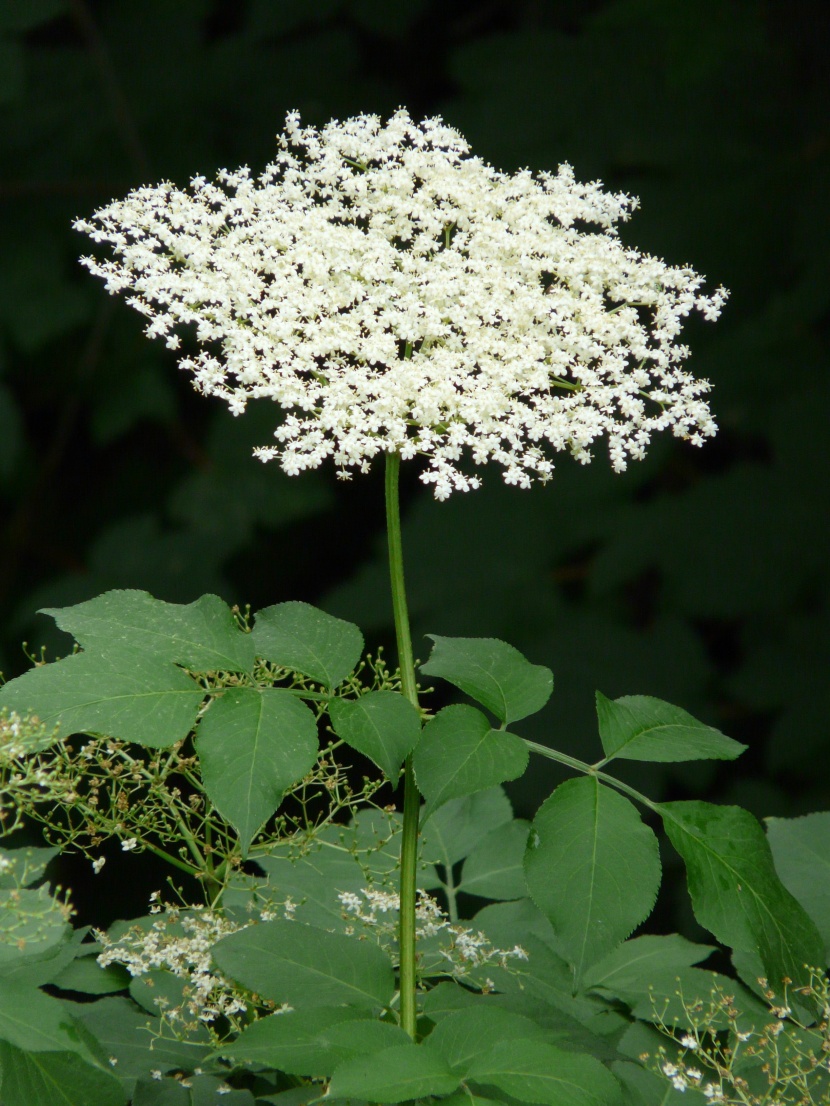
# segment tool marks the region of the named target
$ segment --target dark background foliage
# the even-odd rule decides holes
[[[690,329],[694,370],[712,380],[720,436],[699,451],[667,439],[623,477],[611,474],[602,450],[588,469],[562,458],[552,485],[525,493],[503,487],[496,470],[485,474],[485,490],[437,505],[409,470],[405,483],[405,538],[416,648],[426,657],[425,632],[503,637],[556,672],[555,699],[526,734],[595,760],[593,694],[651,693],[674,702],[751,746],[735,767],[653,767],[635,777],[654,794],[741,802],[758,814],[791,815],[828,806],[826,691],[828,648],[828,254],[830,250],[827,5],[765,0],[443,0],[8,0],[0,3],[0,503],[0,667],[11,677],[27,666],[20,640],[60,653],[67,645],[35,609],[70,604],[112,587],[140,587],[172,601],[189,601],[207,590],[255,608],[292,597],[313,601],[360,624],[372,644],[391,640],[382,536],[382,472],[341,485],[326,471],[291,480],[250,458],[251,445],[268,441],[273,411],[263,403],[241,419],[193,393],[169,350],[142,337],[140,316],[110,297],[76,262],[88,244],[70,229],[71,220],[139,184],[269,161],[286,110],[298,108],[307,122],[407,106],[415,118],[438,112],[467,136],[475,151],[505,170],[572,162],[578,175],[642,197],[625,239],[674,263],[689,263],[733,291],[722,321]],[[538,771],[512,790],[521,813],[530,813],[551,787],[552,776]]]

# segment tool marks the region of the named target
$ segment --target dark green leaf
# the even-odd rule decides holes
[[[443,678],[459,688],[489,710],[501,721],[508,724],[539,711],[549,699],[553,689],[553,676],[548,668],[532,664],[515,648],[499,640],[482,638],[453,638],[428,635],[435,643],[428,662],[420,667],[424,674]]]
[[[52,981],[56,987],[62,990],[96,995],[111,994],[128,989],[131,977],[125,968],[117,963],[102,968],[94,955],[85,955],[72,960]]]
[[[353,624],[334,617],[306,603],[300,602],[286,602],[269,607],[257,612],[252,637],[257,654],[272,663],[296,671],[329,688],[337,687],[356,667],[363,649],[363,637],[359,629]]]
[[[0,889],[28,886],[41,878],[44,874],[47,866],[61,851],[57,848],[42,848],[31,846],[24,846],[9,850],[0,848],[0,858],[5,862],[0,871]]]
[[[203,1026],[200,1034],[189,1034],[187,1041],[161,1037],[159,1017],[150,1017],[126,997],[107,997],[94,1002],[66,1004],[67,1009],[72,1009],[73,1018],[94,1040],[105,1064],[112,1057],[116,1062],[111,1070],[121,1079],[130,1080],[148,1076],[154,1070],[166,1071],[180,1069],[189,1070],[200,1065],[205,1066],[210,1050],[208,1032]]]
[[[499,1009],[486,1009],[479,1005],[460,1010],[442,1019],[426,1040],[425,1047],[436,1051],[456,1073],[463,1077],[479,1058],[486,1055],[499,1041],[520,1040],[543,1040],[547,1035],[544,1030],[531,1019]]]
[[[478,1058],[470,1067],[468,1078],[480,1083],[493,1086],[520,1101],[544,1104],[548,1106],[613,1106],[621,1101],[621,1091],[618,1083],[603,1064],[592,1056],[564,1051],[544,1042],[524,1040],[497,1042],[488,1054]]]
[[[277,809],[286,790],[306,775],[316,761],[318,748],[317,724],[312,711],[288,691],[242,687],[228,689],[215,698],[200,721],[196,741],[205,790],[216,808],[238,831],[243,858],[260,827]]]
[[[830,812],[825,811],[791,819],[766,818],[767,838],[771,848],[776,870],[784,886],[801,904],[816,924],[829,952],[830,950]]]
[[[703,961],[714,951],[714,946],[694,944],[676,933],[664,936],[644,935],[626,941],[586,970],[583,981],[584,989],[601,988],[616,994],[636,986],[646,984],[658,974],[673,973]]]
[[[449,801],[433,814],[423,827],[421,838],[421,850],[423,859],[449,867],[468,855],[488,833],[512,820],[512,808],[504,790],[499,786]]]
[[[396,1103],[433,1095],[446,1095],[455,1090],[460,1082],[440,1056],[424,1047],[411,1043],[390,1047],[365,1057],[360,1057],[343,1062],[335,1071],[329,1087],[328,1095],[333,1098],[361,1098],[380,1103]]]
[[[699,801],[663,803],[659,808],[669,838],[686,863],[689,890],[696,919],[728,947],[759,953],[770,985],[777,990],[785,976],[799,985],[809,981],[804,965],[818,966],[824,961],[824,943],[808,914],[781,882],[774,869],[771,851],[761,826],[751,814],[739,807],[719,806]]]
[[[0,1040],[29,1052],[42,1051],[84,1051],[70,1018],[60,1001],[34,988],[0,978]]]
[[[127,1098],[127,1094],[115,1076],[86,1062],[73,1052],[32,1052],[13,1047],[0,1040],[0,1068],[2,1075],[1,1090],[3,1106],[96,1106],[123,1106]]]
[[[82,732],[101,733],[155,748],[163,748],[185,738],[194,724],[204,693],[185,672],[148,654],[128,655],[122,652],[106,656],[83,653],[29,671],[0,688],[0,706],[22,714],[34,712],[48,728],[59,726],[63,736]]]
[[[368,692],[356,700],[333,699],[330,704],[329,713],[333,728],[340,738],[373,761],[390,780],[396,780],[404,760],[417,743],[421,732],[420,717],[412,704],[399,693],[387,690]]]
[[[612,701],[596,691],[596,707],[599,729],[606,760],[617,758],[647,761],[676,762],[703,759],[736,759],[747,747],[698,721],[681,709],[650,696],[625,696]]]
[[[240,631],[229,607],[215,595],[204,595],[193,603],[185,605],[164,602],[141,590],[114,590],[72,607],[40,611],[52,616],[60,628],[73,635],[84,649],[105,654],[123,652],[151,657],[158,661],[168,661],[198,672],[220,670],[248,672],[253,665],[254,648],[251,636]]]
[[[275,901],[284,902],[290,899],[295,911],[292,915],[296,920],[325,929],[342,931],[346,924],[343,918],[343,906],[337,897],[340,892],[357,893],[367,885],[367,877],[357,858],[336,840],[334,830],[329,836],[324,829],[301,855],[296,856],[296,847],[277,845],[266,852],[256,851],[255,860],[268,878],[268,896]]]
[[[64,941],[70,930],[62,905],[50,895],[48,887],[43,885],[37,889],[12,889],[0,892],[0,968],[4,968],[13,962],[33,957],[39,959]]]
[[[484,837],[468,856],[462,869],[460,891],[496,900],[520,899],[527,896],[528,891],[524,868],[524,859],[530,828],[528,821],[517,819],[492,831]]]
[[[376,1012],[389,1005],[394,991],[394,975],[389,957],[375,944],[290,921],[271,921],[252,926],[222,939],[213,949],[213,956],[220,970],[250,989],[277,1002],[286,1002],[298,1009],[347,1004]]]
[[[234,1041],[221,1049],[221,1054],[236,1061],[254,1062],[295,1075],[310,1077],[328,1077],[343,1060],[382,1050],[387,1047],[408,1042],[408,1036],[396,1025],[365,1018],[365,1011],[342,1005],[334,1008],[323,1008],[273,1015],[259,1020],[249,1027]]]
[[[565,781],[541,807],[534,820],[524,868],[532,898],[552,922],[560,945],[573,966],[577,985],[585,970],[631,933],[652,911],[659,886],[661,872],[657,839],[652,831],[644,825],[632,803],[591,776]]]
[[[425,818],[448,800],[489,788],[504,781],[517,778],[525,770],[528,759],[528,748],[518,737],[500,730],[492,730],[486,716],[471,706],[455,705],[442,709],[425,727],[413,757],[413,764],[419,789],[426,800]]]

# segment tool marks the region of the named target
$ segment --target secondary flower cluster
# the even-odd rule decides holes
[[[642,458],[653,432],[665,429],[698,445],[716,429],[703,395],[710,387],[681,368],[689,350],[677,341],[685,318],[694,310],[716,319],[727,293],[701,294],[702,278],[690,268],[674,267],[622,244],[615,227],[637,204],[631,196],[604,192],[599,183],[579,184],[567,164],[554,173],[501,173],[470,153],[465,138],[436,118],[416,125],[402,109],[385,123],[370,115],[307,129],[290,113],[275,162],[256,178],[245,168],[220,172],[215,183],[195,176],[188,191],[168,183],[139,189],[74,226],[112,249],[112,259],[83,258],[84,264],[149,319],[146,333],[178,349],[180,324],[193,324],[200,352],[180,360],[201,393],[221,396],[238,415],[252,398],[270,398],[285,411],[275,431],[276,443],[257,450],[263,460],[276,458],[290,475],[332,459],[342,475],[365,469],[384,450],[427,459],[422,476],[439,498],[480,485],[458,467],[462,458],[502,465],[506,482],[523,486],[552,474],[551,452],[566,450],[585,463],[596,440],[606,437],[613,468],[623,470],[629,458]]]
[[[416,935],[419,940],[445,934],[450,942],[439,950],[440,957],[451,965],[453,975],[465,976],[472,969],[491,964],[506,968],[510,960],[528,960],[527,953],[519,944],[510,949],[495,948],[484,934],[462,925],[453,924],[435,899],[422,889],[418,889],[415,913],[416,921]],[[397,915],[400,908],[400,895],[396,892],[364,887],[361,891],[363,898],[353,892],[340,892],[337,897],[343,908],[343,919],[354,919],[374,930],[383,945],[385,941],[394,942],[398,935]],[[351,935],[356,931],[350,925],[345,932]],[[391,919],[379,918],[379,914],[383,916],[390,914],[395,915]]]

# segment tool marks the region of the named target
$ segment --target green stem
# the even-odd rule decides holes
[[[654,812],[661,813],[659,805],[655,803],[643,794],[624,782],[606,773],[599,770],[597,765],[591,765],[559,751],[539,744],[527,739],[522,739],[530,751],[565,765],[585,774],[594,776],[618,790],[628,795]],[[608,760],[602,760],[600,764],[605,764]]]
[[[401,1023],[403,1029],[414,1039],[416,1031],[416,953],[415,930],[416,876],[420,800],[410,756],[406,758],[404,769],[404,793],[401,853],[399,933],[400,995]],[[418,709],[418,700],[404,579],[399,503],[399,482],[400,454],[388,452],[386,460],[385,498],[391,592],[403,695]]]

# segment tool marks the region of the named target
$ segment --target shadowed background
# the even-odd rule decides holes
[[[109,296],[76,262],[89,243],[70,229],[71,220],[138,185],[248,164],[257,171],[271,159],[286,110],[297,108],[308,123],[406,106],[415,118],[439,113],[498,169],[550,169],[567,159],[577,174],[642,197],[623,239],[674,264],[689,264],[733,291],[721,321],[689,327],[693,372],[711,379],[719,436],[700,451],[666,438],[624,476],[612,475],[602,445],[588,469],[562,455],[552,484],[526,492],[504,487],[492,468],[482,491],[435,504],[411,463],[404,475],[404,541],[416,653],[426,659],[426,632],[503,637],[556,674],[554,699],[522,733],[593,761],[599,755],[592,695],[652,694],[671,701],[751,747],[737,766],[627,766],[626,775],[654,795],[738,801],[759,815],[793,815],[828,807],[826,692],[828,649],[828,254],[830,250],[827,6],[755,0],[394,0],[141,0],[30,0],[0,4],[0,414],[0,665],[8,678],[28,666],[19,642],[60,654],[68,644],[35,609],[75,603],[112,587],[141,587],[166,600],[188,602],[208,590],[253,609],[286,599],[305,599],[360,624],[370,645],[392,642],[382,527],[382,467],[342,485],[329,469],[290,479],[251,458],[251,447],[271,438],[273,409],[263,401],[235,420],[222,403],[195,396],[172,351],[143,337],[141,317]],[[542,769],[510,790],[521,814],[531,814],[557,777]]]

